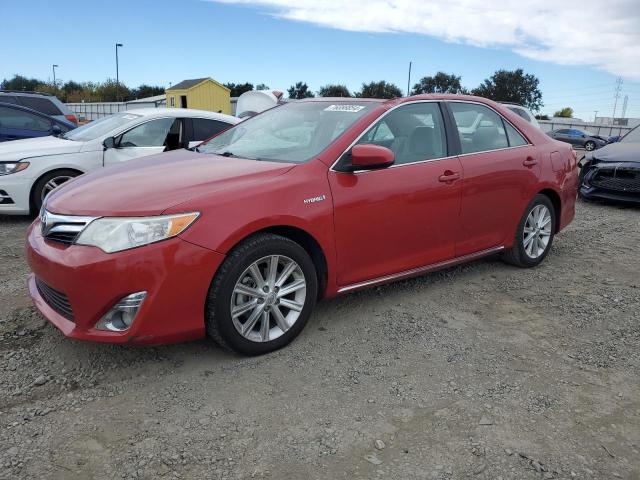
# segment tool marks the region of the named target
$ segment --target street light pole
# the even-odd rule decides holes
[[[123,44],[119,43],[115,43],[116,57],[116,100],[119,101],[119,71],[118,52],[118,47],[123,47]]]
[[[407,88],[407,97],[410,96],[410,85],[411,73],[412,63],[410,60],[409,65],[408,77]]]
[[[53,74],[53,82],[54,88],[56,85],[56,74],[55,70],[58,66],[57,64],[53,64],[52,66]]]

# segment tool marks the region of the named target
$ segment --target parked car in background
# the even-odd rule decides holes
[[[635,127],[617,142],[607,145],[597,151],[586,154],[580,163],[581,169],[580,176],[581,180],[580,195],[586,199],[601,199],[640,203],[640,127]]]
[[[541,129],[539,124],[533,113],[527,108],[521,105],[513,103],[505,102],[499,102],[502,104],[525,120],[533,125],[538,128]]]
[[[520,267],[538,266],[550,250],[555,234],[568,225],[574,216],[578,179],[575,150],[555,141],[505,107],[480,97],[438,94],[388,100],[349,98],[319,98],[286,103],[253,116],[192,150],[170,152],[81,176],[48,196],[38,219],[28,228],[27,257],[33,273],[29,279],[29,292],[38,310],[68,337],[103,342],[133,344],[157,344],[201,338],[207,334],[221,345],[245,355],[262,354],[284,346],[301,332],[318,299],[402,279],[494,254],[502,254],[505,260]]]
[[[39,211],[44,197],[52,190],[72,178],[100,167],[113,165],[136,158],[177,149],[191,147],[239,122],[237,117],[211,112],[187,109],[159,108],[149,108],[117,113],[92,122],[61,135],[0,143],[0,214],[26,214]],[[120,187],[113,185],[114,192]]]
[[[62,102],[58,98],[51,94],[40,92],[26,91],[0,90],[0,102],[16,104],[24,106],[53,117],[61,121],[66,120],[78,126],[78,120],[75,114]]]
[[[553,139],[568,143],[578,147],[581,147],[588,151],[592,151],[602,147],[608,143],[608,139],[582,130],[570,128],[560,128],[546,133]]]
[[[28,108],[13,104],[4,103],[0,102],[0,142],[46,136],[63,134],[75,128],[76,125],[66,120],[60,120]]]

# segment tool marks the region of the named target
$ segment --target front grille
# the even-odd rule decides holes
[[[44,238],[48,240],[66,244],[73,244],[82,231],[96,217],[91,217],[64,215],[54,214],[43,209],[40,215],[41,228],[41,232]]]
[[[41,296],[50,307],[66,319],[73,321],[74,317],[70,303],[66,295],[52,288],[37,278],[35,281],[38,290]]]
[[[615,169],[604,169],[597,171],[593,178],[590,180],[590,184],[595,187],[619,192],[640,193],[640,170],[619,168]]]

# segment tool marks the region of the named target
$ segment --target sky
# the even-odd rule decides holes
[[[363,82],[386,80],[406,91],[409,65],[412,61],[411,85],[423,77],[441,71],[461,76],[463,86],[473,89],[497,70],[521,68],[539,78],[544,105],[540,112],[550,114],[563,107],[573,107],[574,116],[592,121],[596,110],[599,116],[612,116],[617,78],[623,78],[616,114],[620,116],[624,97],[628,96],[627,116],[640,117],[640,0],[582,0],[578,3],[553,0],[432,0],[428,1],[400,0],[79,0],[12,2],[0,0],[3,44],[0,59],[0,80],[18,74],[52,81],[52,65],[57,63],[56,80],[99,81],[115,77],[115,43],[124,44],[119,53],[120,80],[131,88],[144,83],[167,87],[184,79],[210,76],[221,82],[264,84],[283,91],[297,81],[305,81],[314,92],[327,83],[346,84],[351,91],[359,90]]]

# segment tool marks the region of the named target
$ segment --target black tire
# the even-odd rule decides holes
[[[530,268],[539,265],[545,258],[552,247],[555,231],[557,213],[550,199],[546,195],[537,194],[527,207],[517,227],[513,247],[502,255],[502,259],[508,263],[523,268]],[[536,258],[532,258],[526,253],[524,243],[524,230],[527,219],[532,210],[539,205],[543,205],[547,207],[551,216],[551,232],[548,243],[544,251]]]
[[[596,143],[593,141],[587,141],[584,145],[585,150],[590,151],[592,151],[596,149]]]
[[[288,238],[273,234],[256,234],[243,241],[230,252],[216,274],[210,287],[205,308],[205,320],[207,335],[222,347],[243,355],[253,356],[267,353],[281,348],[288,344],[301,332],[309,318],[316,303],[318,284],[315,266],[307,252],[298,244]],[[281,255],[289,258],[298,264],[303,274],[306,285],[306,294],[303,308],[294,324],[280,336],[273,340],[261,342],[252,341],[244,337],[235,327],[231,315],[231,301],[236,284],[247,268],[262,258],[272,255]]]
[[[32,191],[31,197],[32,213],[37,214],[41,209],[43,198],[43,192],[47,184],[52,180],[58,178],[62,179],[68,177],[67,180],[78,176],[82,173],[77,171],[68,169],[60,169],[49,172],[44,175],[36,182]]]

